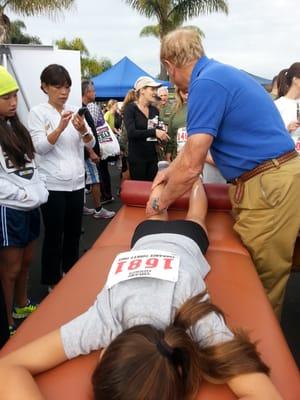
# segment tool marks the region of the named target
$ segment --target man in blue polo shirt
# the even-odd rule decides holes
[[[152,212],[160,212],[190,188],[201,172],[209,149],[218,168],[226,179],[231,183],[229,191],[232,204],[236,217],[235,229],[250,252],[269,298],[276,313],[279,317],[286,284],[290,271],[294,245],[300,226],[300,212],[298,204],[300,193],[300,160],[294,149],[294,145],[273,102],[263,88],[244,72],[210,59],[205,56],[198,33],[190,29],[178,29],[164,37],[161,47],[161,61],[165,66],[172,81],[183,91],[189,91],[187,127],[188,139],[183,151],[167,169],[159,173],[154,182],[154,186],[163,181],[167,182],[161,197],[154,202]]]

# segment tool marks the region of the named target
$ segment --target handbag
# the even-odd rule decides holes
[[[108,158],[109,157],[114,157],[119,155],[120,153],[120,146],[117,137],[106,122],[102,120],[102,121],[98,120],[96,128],[98,141],[99,142],[100,152],[101,159],[104,160]]]

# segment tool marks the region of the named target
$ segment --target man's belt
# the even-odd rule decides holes
[[[244,193],[244,183],[255,176],[273,168],[280,168],[280,165],[298,156],[297,150],[295,150],[282,154],[280,157],[268,160],[260,164],[256,167],[244,173],[237,178],[234,179],[231,183],[237,186],[235,191],[234,198],[235,203],[239,204],[243,197]]]

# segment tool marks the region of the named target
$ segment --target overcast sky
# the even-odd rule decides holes
[[[271,78],[281,70],[296,61],[300,61],[300,5],[299,0],[228,0],[229,8],[229,16],[216,13],[192,19],[186,23],[196,25],[205,33],[204,45],[207,55],[218,60],[267,78]],[[153,75],[157,75],[159,71],[159,41],[154,38],[140,38],[139,33],[144,26],[155,22],[142,17],[134,11],[122,0],[76,0],[76,6],[71,12],[65,12],[64,16],[55,21],[40,17],[28,18],[13,15],[7,9],[7,14],[13,19],[21,19],[26,23],[28,35],[38,35],[44,44],[52,44],[54,40],[66,37],[69,41],[75,37],[81,37],[92,55],[106,57],[115,63],[125,56],[129,57],[142,68]]]

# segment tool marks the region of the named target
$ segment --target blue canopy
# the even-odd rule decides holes
[[[110,98],[121,100],[125,97],[128,91],[133,88],[135,81],[141,76],[150,76],[157,81],[162,83],[162,85],[169,87],[171,86],[171,83],[167,81],[161,81],[154,78],[148,73],[143,70],[139,67],[127,57],[123,57],[119,62],[114,65],[109,69],[97,76],[92,79],[95,88],[96,94],[97,99],[112,99]]]

